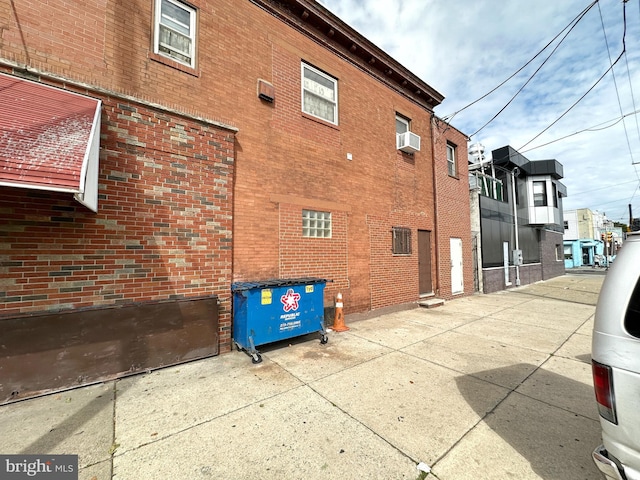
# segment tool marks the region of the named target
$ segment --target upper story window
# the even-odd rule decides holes
[[[331,238],[331,213],[311,210],[302,210],[302,231],[303,237],[327,238]]]
[[[456,147],[448,142],[446,148],[447,152],[447,156],[448,174],[451,176],[457,176],[456,153]]]
[[[558,206],[558,196],[557,187],[555,183],[552,183],[552,187],[553,203],[553,207],[557,208]]]
[[[401,134],[410,131],[410,120],[403,117],[399,115],[396,115],[395,120],[396,118],[396,134]]]
[[[338,124],[338,83],[336,79],[306,64],[302,64],[302,111],[306,113],[336,125]]]
[[[411,120],[397,113],[395,117],[396,123],[396,148],[406,153],[412,154],[420,150],[420,137],[411,131]]]
[[[533,189],[534,205],[535,207],[546,206],[548,205],[547,200],[546,181],[533,181]]]
[[[178,0],[155,0],[154,53],[165,56],[195,69],[196,19],[196,10],[190,6]]]

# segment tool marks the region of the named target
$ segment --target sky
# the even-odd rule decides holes
[[[637,112],[640,108],[640,0],[499,0],[317,0],[326,8],[446,97],[435,113],[472,138],[469,143],[482,142],[488,157],[496,149],[509,144],[530,160],[557,159],[563,166],[568,196],[563,200],[564,210],[586,208],[603,212],[612,221],[629,223],[629,203],[635,218],[640,217],[640,116]],[[494,92],[465,109],[497,87]]]

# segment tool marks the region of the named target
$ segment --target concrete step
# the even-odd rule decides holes
[[[422,300],[417,303],[422,307],[429,308],[434,308],[442,305],[446,302],[445,301],[444,299],[436,298],[431,298],[423,300]]]

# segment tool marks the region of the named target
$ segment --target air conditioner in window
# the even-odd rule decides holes
[[[398,149],[406,153],[412,153],[420,151],[420,138],[421,137],[412,132],[408,131],[403,133],[397,134],[397,149]]]

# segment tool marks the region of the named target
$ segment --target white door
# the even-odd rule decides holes
[[[462,240],[459,238],[450,238],[451,264],[451,284],[452,294],[463,292],[463,265],[462,244]]]

